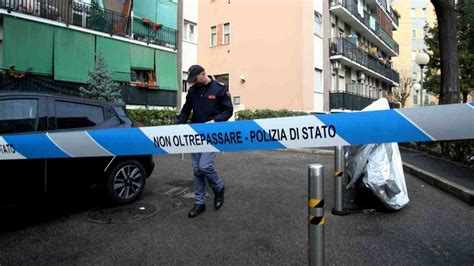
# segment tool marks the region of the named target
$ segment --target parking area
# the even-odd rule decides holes
[[[226,200],[224,206],[218,211],[213,210],[211,190],[207,211],[195,219],[187,219],[187,213],[193,204],[192,177],[190,156],[168,155],[155,157],[156,168],[140,200],[134,204],[117,208],[104,207],[93,192],[64,197],[50,202],[48,208],[2,207],[0,238],[0,264],[174,264],[209,264],[213,265],[232,264],[285,264],[298,265],[307,263],[307,165],[313,163],[325,164],[326,226],[326,262],[330,264],[471,264],[474,260],[474,249],[472,243],[474,236],[474,211],[471,206],[407,174],[406,180],[411,203],[404,209],[397,212],[364,212],[342,217],[332,215],[329,210],[333,205],[333,159],[331,155],[278,151],[255,151],[218,154],[217,168],[226,185]]]

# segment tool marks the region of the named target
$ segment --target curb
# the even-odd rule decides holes
[[[469,189],[462,186],[439,176],[428,172],[412,165],[404,162],[403,167],[405,171],[415,176],[432,185],[437,187],[454,196],[466,202],[471,205],[474,205],[474,190]]]
[[[293,152],[306,153],[317,154],[328,155],[332,155],[334,154],[334,150],[315,149],[284,149],[280,151]]]

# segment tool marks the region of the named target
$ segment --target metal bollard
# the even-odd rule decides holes
[[[342,146],[335,147],[334,158],[334,191],[335,195],[334,200],[334,207],[331,212],[335,215],[344,215],[348,214],[344,209],[343,198],[344,184],[343,180],[345,168],[344,151],[344,147]]]
[[[308,237],[309,241],[308,250],[308,259],[309,265],[324,265],[324,226],[325,222],[324,213],[324,166],[320,164],[313,164],[308,166]]]

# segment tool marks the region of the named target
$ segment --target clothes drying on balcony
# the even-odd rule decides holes
[[[369,17],[369,25],[371,29],[375,31],[376,29],[376,21],[374,17],[370,16]]]
[[[362,17],[360,18],[364,18],[364,12],[362,0],[358,0],[357,3],[357,10],[358,14]]]

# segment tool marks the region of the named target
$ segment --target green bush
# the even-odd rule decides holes
[[[274,110],[265,109],[261,110],[254,110],[256,111],[245,110],[237,112],[236,120],[250,120],[268,118],[284,117],[295,116],[308,115],[308,113],[304,112],[294,111],[290,111],[285,109],[279,110]]]
[[[151,126],[170,125],[177,124],[176,117],[178,113],[175,110],[169,109],[153,110],[145,109],[130,109],[126,111],[133,120],[146,126]]]

